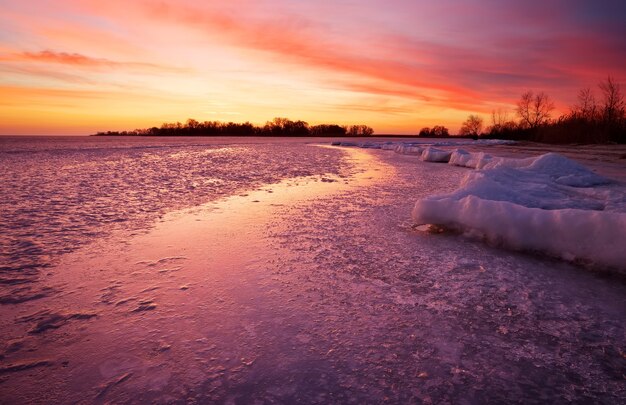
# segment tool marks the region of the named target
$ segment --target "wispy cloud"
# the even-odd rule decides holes
[[[66,65],[74,67],[94,69],[95,68],[120,69],[143,72],[144,73],[187,73],[191,69],[167,66],[150,63],[139,62],[117,61],[111,60],[104,58],[96,58],[77,53],[56,52],[49,50],[44,50],[37,52],[19,52],[0,54],[0,61],[7,62],[25,62]]]

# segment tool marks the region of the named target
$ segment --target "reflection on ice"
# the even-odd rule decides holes
[[[328,173],[339,174],[342,152],[336,150],[307,147],[285,143],[247,145],[243,144],[220,145],[223,139],[198,140],[108,139],[80,138],[56,139],[23,139],[3,138],[0,153],[0,193],[3,197],[0,203],[3,219],[0,223],[0,278],[0,304],[19,294],[21,301],[39,297],[13,287],[7,294],[2,286],[20,284],[35,279],[42,269],[51,265],[57,257],[117,231],[137,232],[150,226],[154,220],[166,212],[196,205],[286,178]]]

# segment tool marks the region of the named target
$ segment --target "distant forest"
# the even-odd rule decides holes
[[[491,124],[485,128],[483,118],[477,115],[470,115],[462,125],[457,136],[476,139],[480,138],[513,140],[549,143],[615,143],[626,144],[626,102],[619,84],[610,76],[599,84],[599,98],[589,87],[579,91],[577,104],[571,106],[569,112],[556,118],[551,118],[555,107],[554,101],[544,92],[526,91],[521,97],[512,113],[503,109],[494,110],[491,115]],[[248,122],[242,123],[211,121],[200,122],[194,119],[188,119],[185,124],[179,123],[165,123],[158,127],[128,131],[116,131],[98,132],[95,136],[263,136],[286,137],[319,137],[372,136],[375,130],[366,125],[343,126],[332,124],[310,125],[302,120],[295,121],[285,118],[275,118],[262,126],[257,126]],[[438,125],[431,128],[421,128],[418,137],[446,138],[451,136],[447,127]]]
[[[490,126],[483,131],[483,119],[476,115],[470,115],[463,124],[459,134],[467,136],[497,139],[520,140],[548,143],[626,143],[626,103],[619,84],[610,76],[598,85],[599,97],[589,88],[582,89],[578,94],[577,103],[570,107],[569,112],[554,119],[551,115],[556,106],[551,98],[544,92],[535,93],[531,91],[525,92],[517,103],[514,113],[517,120],[509,118],[509,112],[504,110],[493,111]]]
[[[179,123],[165,123],[158,127],[128,131],[113,131],[99,132],[94,136],[260,136],[283,137],[319,137],[370,136],[374,134],[374,130],[366,125],[341,126],[334,124],[325,124],[310,126],[306,121],[293,121],[286,118],[275,118],[262,126],[256,126],[248,122],[242,123],[211,121],[200,122],[194,119],[188,119],[185,124]]]

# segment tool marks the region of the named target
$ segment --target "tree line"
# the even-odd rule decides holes
[[[570,107],[568,112],[554,119],[550,116],[555,108],[553,100],[544,92],[535,93],[531,91],[524,92],[516,105],[515,112],[517,120],[510,118],[508,111],[499,109],[492,112],[491,125],[483,131],[483,119],[476,115],[470,115],[462,125],[459,134],[466,136],[554,143],[626,143],[626,103],[619,84],[611,76],[598,84],[600,94],[598,98],[591,88],[582,89],[578,94],[577,103]]]
[[[262,126],[257,126],[249,122],[242,123],[211,121],[200,122],[194,119],[188,119],[184,124],[179,122],[173,123],[164,123],[159,127],[154,127],[129,131],[114,131],[98,132],[95,136],[265,136],[288,137],[319,137],[370,136],[374,134],[374,130],[366,125],[359,125],[343,126],[332,124],[311,125],[301,120],[295,121],[285,118],[276,117]]]

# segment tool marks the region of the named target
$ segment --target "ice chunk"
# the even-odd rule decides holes
[[[467,168],[468,167],[476,169],[481,169],[487,165],[487,164],[491,163],[494,158],[490,155],[486,153],[482,152],[471,154],[470,158],[467,164]]]
[[[483,152],[471,153],[466,151],[462,149],[457,149],[452,152],[449,160],[449,164],[476,169],[480,169],[484,167],[488,164],[492,162],[494,158],[490,155]],[[495,160],[500,161],[501,157]]]
[[[437,149],[433,147],[427,147],[422,153],[421,157],[423,161],[434,162],[447,162],[450,160],[452,152],[443,150]]]
[[[410,155],[416,155],[420,156],[422,154],[423,150],[423,148],[418,146],[410,145],[406,146],[405,146],[402,152],[403,154]]]
[[[406,146],[405,144],[399,143],[401,144],[397,144],[394,148],[394,152],[397,153],[401,154],[403,153]]]
[[[455,149],[451,154],[451,155],[450,159],[448,163],[452,165],[460,166],[464,167],[468,167],[468,163],[471,157],[470,153],[462,149]]]
[[[415,224],[434,224],[464,231],[468,234],[483,237],[492,243],[504,245],[517,249],[541,251],[560,258],[593,263],[597,265],[626,270],[626,251],[623,247],[626,236],[626,194],[622,185],[616,184],[609,185],[611,181],[564,157],[554,154],[547,154],[535,158],[521,159],[490,158],[484,170],[470,172],[463,182],[460,189],[448,195],[433,196],[417,201],[412,214]],[[455,152],[453,158],[461,160],[467,158],[467,154]],[[475,157],[477,162],[486,160],[484,155]]]

